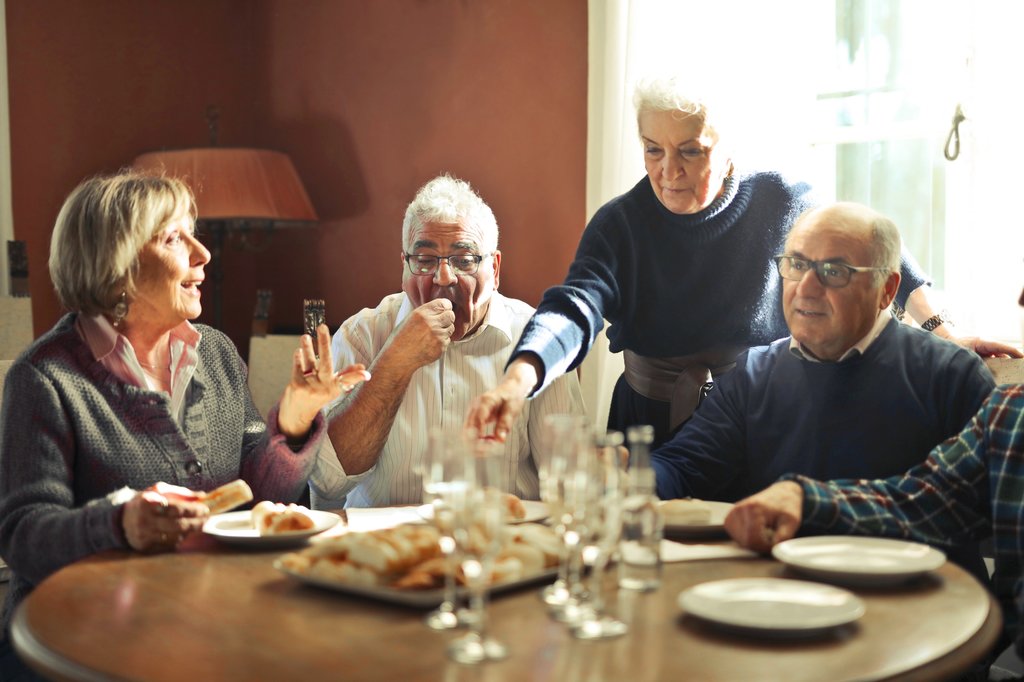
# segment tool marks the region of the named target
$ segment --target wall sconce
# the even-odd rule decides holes
[[[212,147],[147,153],[137,156],[132,165],[137,169],[161,173],[181,179],[189,185],[195,195],[199,230],[210,237],[214,308],[214,326],[220,329],[222,322],[222,285],[223,275],[221,259],[225,237],[229,234],[240,234],[243,249],[255,250],[248,237],[254,231],[270,232],[275,228],[310,227],[319,219],[293,163],[286,154],[262,149]],[[215,144],[215,116],[211,123],[211,141]]]

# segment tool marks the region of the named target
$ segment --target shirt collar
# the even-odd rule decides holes
[[[96,359],[102,362],[117,350],[119,342],[128,347],[132,346],[127,340],[109,321],[103,314],[91,316],[87,315],[79,315],[78,319],[82,335]],[[202,335],[186,320],[170,331],[172,341],[179,340],[187,347],[194,349],[198,347]]]
[[[880,335],[892,318],[891,313],[887,309],[879,311],[874,324],[867,334],[840,356],[836,362],[842,362],[855,356],[864,354],[868,348]],[[818,358],[795,339],[791,335],[789,347],[792,354],[801,359],[812,362],[827,362]]]

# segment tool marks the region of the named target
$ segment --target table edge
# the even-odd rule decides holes
[[[73,661],[57,653],[45,645],[32,633],[23,604],[17,606],[11,620],[9,633],[12,646],[25,665],[42,675],[62,681],[77,682],[114,682],[125,679],[104,675],[93,669]]]

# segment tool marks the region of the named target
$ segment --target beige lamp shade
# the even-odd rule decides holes
[[[286,154],[269,150],[211,147],[147,153],[138,156],[132,164],[137,169],[158,172],[181,179],[189,185],[195,196],[199,220],[213,220],[269,221],[276,223],[317,221],[318,217],[294,166]]]

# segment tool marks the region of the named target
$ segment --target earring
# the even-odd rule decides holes
[[[129,307],[126,298],[126,292],[123,290],[118,301],[113,308],[113,319],[112,324],[115,328],[119,328],[128,313]]]

